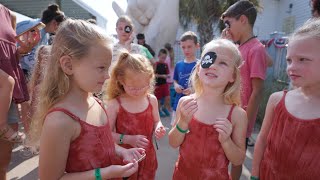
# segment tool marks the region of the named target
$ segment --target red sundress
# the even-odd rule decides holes
[[[285,106],[285,97],[287,92],[285,90],[283,97],[274,110],[274,117],[271,129],[268,136],[267,145],[263,158],[260,165],[260,180],[311,180],[320,178],[320,119],[304,120],[297,118],[288,112]]]
[[[158,164],[157,163],[156,153],[152,142],[153,138],[154,126],[154,120],[152,112],[153,108],[148,97],[149,104],[147,108],[143,112],[135,113],[131,113],[126,110],[122,107],[121,102],[119,98],[117,99],[120,105],[119,111],[117,115],[116,124],[116,132],[121,134],[128,135],[145,135],[149,141],[149,146],[145,150],[146,154],[146,158],[139,163],[139,168],[137,172],[129,177],[129,180],[150,180],[155,179],[155,176]],[[133,148],[127,144],[123,144],[122,147],[127,148]]]
[[[214,179],[225,180],[229,180],[228,168],[229,162],[220,143],[218,139],[219,134],[212,125],[205,124],[199,121],[194,117],[193,117],[189,125],[190,132],[186,134],[183,142],[180,146],[178,159],[176,163],[174,172],[173,176],[173,180],[182,180],[180,179],[189,180],[210,180]],[[227,118],[231,122],[231,117],[234,106],[233,104]]]
[[[66,167],[66,173],[80,172],[101,168],[116,164],[119,162],[119,158],[117,156],[115,151],[115,147],[110,128],[109,122],[107,119],[107,124],[100,126],[95,126],[87,123],[66,109],[62,108],[54,108],[48,112],[48,114],[56,111],[60,111],[66,114],[79,123],[81,127],[81,132],[79,136],[70,144],[69,152]],[[97,100],[101,106],[104,110],[106,112],[104,108],[99,100]]]

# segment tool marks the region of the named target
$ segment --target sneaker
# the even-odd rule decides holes
[[[170,112],[165,108],[162,108],[162,110],[166,116],[170,116]]]
[[[159,110],[159,113],[160,117],[166,117],[166,114],[161,110]]]

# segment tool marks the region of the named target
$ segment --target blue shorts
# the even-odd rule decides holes
[[[18,123],[20,119],[19,116],[18,110],[17,108],[17,104],[16,104],[12,102],[9,109],[8,114],[8,116],[7,123],[10,124]]]

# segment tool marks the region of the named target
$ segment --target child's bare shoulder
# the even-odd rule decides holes
[[[231,118],[234,123],[234,120],[239,121],[239,119],[242,123],[245,120],[247,120],[247,115],[245,110],[239,106],[235,106],[232,112],[231,117]]]
[[[106,106],[117,105],[119,104],[117,99],[115,97],[114,99],[106,100],[105,101]]]
[[[74,126],[76,122],[71,116],[62,111],[54,111],[50,113],[45,117],[44,126],[46,126],[50,128],[59,129],[65,129],[65,130],[70,128]]]
[[[150,101],[150,103],[153,105],[151,106],[158,105],[158,101],[155,95],[153,94],[148,94]]]
[[[275,106],[279,103],[282,98],[284,94],[284,91],[278,91],[280,92],[276,92],[270,95],[269,99],[268,104]]]
[[[104,102],[105,106],[108,111],[110,111],[110,109],[114,109],[115,110],[119,109],[119,100],[115,98],[114,99],[106,100]]]

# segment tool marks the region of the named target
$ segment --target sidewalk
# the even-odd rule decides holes
[[[38,155],[34,156],[24,156],[22,150],[23,146],[18,146],[13,150],[12,154],[12,158],[7,175],[8,180],[34,180],[38,179],[38,163],[39,157]],[[178,155],[178,149],[174,149],[169,146],[168,141],[168,137],[166,136],[157,142],[158,144],[159,150],[157,150],[158,164],[158,169],[157,171],[156,180],[172,180],[173,169]],[[250,173],[252,164],[253,152],[253,147],[249,147],[246,154],[246,159],[244,164],[242,173],[241,180],[246,180],[250,179]],[[166,127],[170,127],[170,118],[162,118],[162,122]],[[255,140],[258,133],[256,129],[253,136]]]

